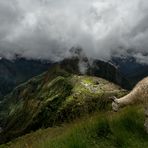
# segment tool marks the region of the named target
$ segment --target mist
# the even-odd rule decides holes
[[[124,0],[24,0],[0,0],[0,56],[11,59],[17,54],[25,58],[53,60],[56,61],[64,59],[70,55],[69,49],[73,47],[81,47],[89,58],[95,58],[105,60],[110,60],[112,56],[133,56],[139,62],[143,64],[148,64],[148,1],[144,0],[130,0],[132,1]]]

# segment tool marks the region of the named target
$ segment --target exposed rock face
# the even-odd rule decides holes
[[[98,60],[94,60],[94,61],[91,67],[90,68],[90,72],[89,70],[90,75],[98,76],[106,79],[119,85],[126,89],[131,89],[132,87],[132,86],[128,79],[125,77],[123,75],[117,67],[116,67],[112,64],[111,63]]]
[[[96,76],[104,78],[121,86],[126,89],[132,89],[132,84],[121,72],[116,66],[109,62],[101,61],[103,60],[91,59],[87,58],[87,57],[81,48],[73,48],[69,51],[72,53],[72,57],[68,59],[63,60],[60,64],[61,65],[63,69],[65,69],[70,72],[78,74],[86,74],[92,76]]]
[[[90,65],[88,58],[84,59],[86,64],[84,65],[87,66],[87,69],[85,74],[87,75],[101,77],[117,84],[121,86],[126,89],[131,89],[132,87],[132,86],[128,79],[125,78],[119,70],[113,64],[106,62],[98,60],[93,60],[93,61]],[[66,59],[59,63],[60,64],[62,68],[71,73],[80,74],[81,74],[80,70],[79,69],[79,62],[82,62],[77,58],[73,58],[71,59]]]

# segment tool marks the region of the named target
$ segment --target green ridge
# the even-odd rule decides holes
[[[48,72],[38,76],[30,80],[14,89],[10,94],[5,97],[4,102],[1,103],[1,119],[4,124],[4,130],[1,134],[3,141],[7,141],[31,131],[36,130],[40,128],[44,128],[51,127],[59,125],[64,122],[69,122],[77,118],[91,113],[98,110],[109,110],[110,108],[109,103],[111,102],[109,97],[114,95],[120,97],[127,93],[127,92],[118,86],[101,78],[94,77],[88,76],[83,76],[71,74],[62,69],[57,65],[53,66]]]

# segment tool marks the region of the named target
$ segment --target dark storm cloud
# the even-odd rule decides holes
[[[111,57],[114,52],[116,56],[127,55],[129,51],[136,58],[138,62],[148,63],[148,59],[147,55],[148,49],[148,2],[145,0],[130,0],[132,1],[124,0],[24,0],[6,0],[4,1],[0,0],[0,55],[12,58],[15,53],[19,54],[28,58],[35,58],[59,60],[69,55],[68,51],[71,47],[80,46],[84,49],[84,51],[89,57],[100,58],[107,60]]]
[[[0,1],[0,39],[4,39],[10,32],[8,31],[10,31],[14,28],[12,27],[15,27],[15,23],[16,25],[17,23],[18,20],[17,20],[19,17],[17,9],[15,6],[15,0],[13,1]]]

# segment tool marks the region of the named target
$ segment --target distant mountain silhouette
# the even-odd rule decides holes
[[[14,87],[23,82],[24,82],[32,77],[37,75],[45,71],[49,68],[51,64],[44,61],[34,60],[28,60],[24,58],[17,58],[13,60],[9,60],[2,58],[0,61],[0,95],[5,95],[11,91]]]
[[[148,76],[148,65],[139,63],[135,62],[137,61],[132,57],[129,57],[125,58],[113,58],[112,61],[114,64],[115,65],[119,66],[118,67],[118,68],[124,76],[124,78],[125,76],[127,80],[128,79],[130,83],[132,86],[132,87],[139,81],[145,77]]]

